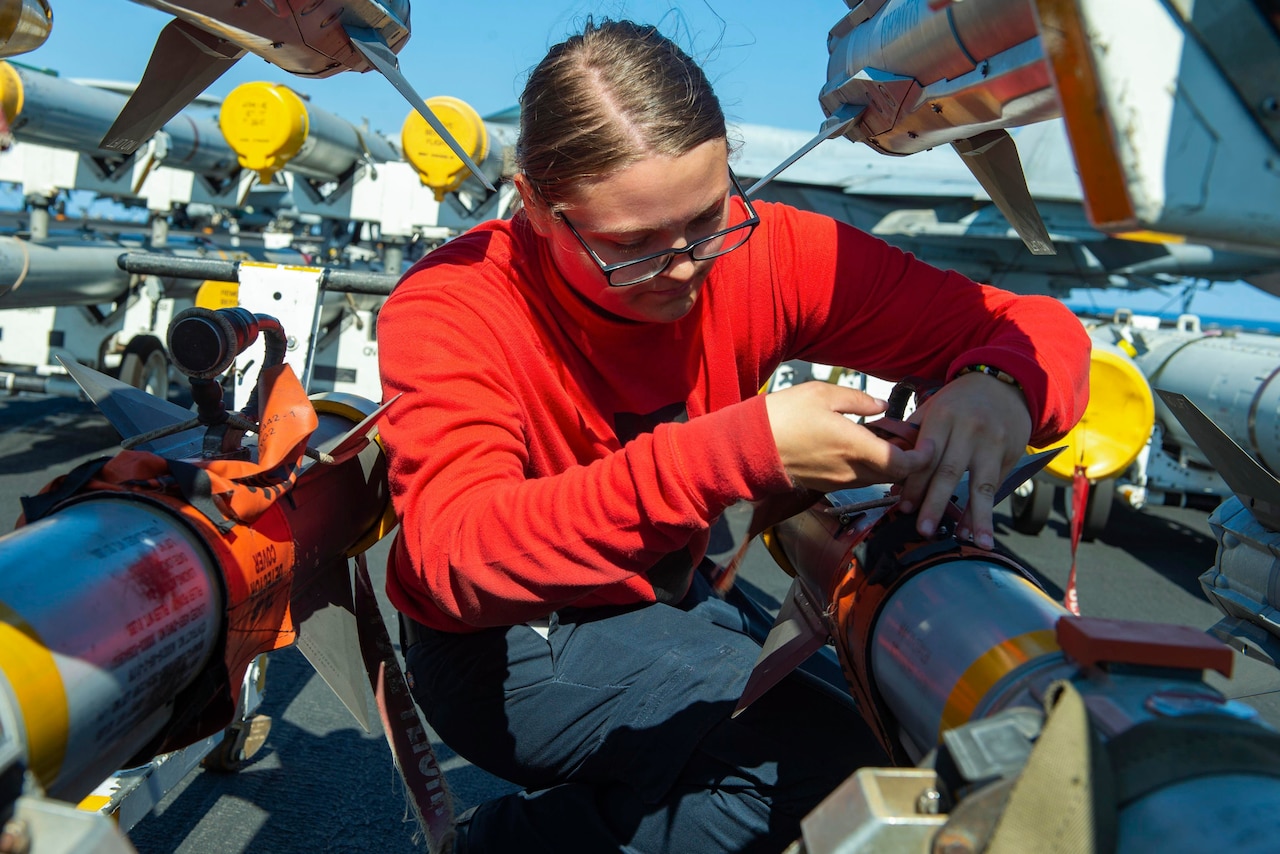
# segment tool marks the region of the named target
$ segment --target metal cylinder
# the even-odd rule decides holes
[[[36,49],[46,41],[52,28],[52,12],[47,0],[4,0],[0,5],[0,57],[14,56]]]
[[[913,745],[925,752],[938,741],[942,731],[966,722],[996,682],[1026,663],[1058,651],[1053,626],[1067,611],[1016,571],[997,563],[971,559],[952,562],[922,572],[905,581],[885,604],[872,635],[871,660],[877,687]]]
[[[969,0],[963,3],[954,3],[936,12],[929,8],[930,0],[889,0],[871,19],[841,33],[838,25],[829,46],[828,79],[847,79],[867,67],[914,79],[922,86],[943,79],[951,79],[973,70],[977,63],[1013,46],[1039,36],[1032,5],[1021,0]]]
[[[0,105],[17,140],[117,159],[120,153],[99,148],[99,144],[129,100],[125,95],[23,68],[0,61]],[[161,128],[165,138],[163,165],[219,179],[233,175],[239,168],[235,153],[226,143],[214,119],[181,112]]]
[[[23,724],[21,740],[28,765],[51,795],[78,795],[121,767],[158,734],[173,712],[172,698],[195,678],[215,650],[222,622],[223,594],[211,556],[192,532],[169,511],[139,500],[101,497],[69,507],[0,538],[0,655],[0,702],[9,704]]]
[[[257,552],[245,551],[246,566],[220,566],[209,528],[198,533],[175,510],[124,493],[94,492],[0,538],[0,722],[17,720],[23,758],[52,797],[76,801],[154,742],[175,714],[178,695],[207,666],[225,638],[226,580],[234,572],[242,585],[258,577]],[[288,498],[278,502],[283,526],[273,532],[293,543],[292,563],[282,567],[295,593],[366,548],[394,526],[383,454],[375,442],[336,466],[307,459]],[[371,402],[352,395],[318,395],[312,399],[320,420],[308,444],[326,448],[375,408]],[[227,539],[252,543],[257,527],[237,525]],[[251,657],[271,649],[244,648],[239,653]]]
[[[0,236],[0,308],[23,308],[56,305],[88,305],[111,302],[127,292],[130,276],[116,266],[116,259],[124,248],[117,244],[55,243],[33,242],[14,237]]]
[[[1280,474],[1280,337],[1251,333],[1202,332],[1195,323],[1180,329],[1143,329],[1130,332],[1138,351],[1133,360],[1147,377],[1151,387],[1184,394],[1239,445],[1251,453],[1273,473]],[[1210,465],[1187,432],[1160,399],[1155,401],[1156,416],[1165,430],[1166,440],[1178,446],[1189,458],[1206,466]]]

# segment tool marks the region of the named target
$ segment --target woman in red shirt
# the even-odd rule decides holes
[[[524,207],[511,221],[485,223],[428,255],[408,273],[379,315],[381,371],[386,396],[400,394],[383,427],[400,527],[390,560],[387,593],[405,618],[408,667],[417,701],[443,741],[473,763],[527,790],[483,804],[460,825],[459,850],[778,851],[798,835],[799,820],[858,765],[886,761],[860,717],[801,679],[789,679],[735,720],[729,717],[758,652],[737,609],[711,595],[701,572],[711,526],[734,503],[860,484],[897,483],[922,535],[931,536],[960,477],[968,471],[972,493],[959,535],[992,547],[992,493],[1029,442],[1048,443],[1075,424],[1087,400],[1088,337],[1062,305],[1047,297],[1020,297],[935,269],[844,223],[777,204],[749,202],[732,174],[724,115],[700,67],[652,27],[605,20],[550,50],[523,91],[516,182]],[[930,377],[946,383],[912,418],[921,426],[914,448],[903,450],[845,416],[877,415],[886,404],[852,389],[814,382],[763,396],[755,393],[782,361],[795,358],[852,367],[883,378]]]

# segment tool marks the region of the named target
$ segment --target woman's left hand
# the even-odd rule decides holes
[[[932,537],[963,474],[969,471],[969,499],[956,536],[989,550],[994,544],[993,498],[1001,483],[1025,452],[1032,428],[1031,417],[1021,390],[994,377],[978,372],[961,375],[941,388],[908,418],[921,426],[916,447],[926,447],[925,439],[933,441],[933,465],[908,476],[898,489],[904,511],[918,508],[917,529],[921,535]]]

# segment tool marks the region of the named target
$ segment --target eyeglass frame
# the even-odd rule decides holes
[[[694,241],[679,249],[672,248],[649,254],[632,260],[606,264],[584,239],[562,211],[557,214],[604,276],[608,287],[613,288],[629,287],[650,281],[665,272],[679,255],[688,254],[692,261],[711,260],[743,247],[761,221],[731,168],[729,174],[733,186],[742,198],[747,217],[744,221]],[[612,273],[618,270],[652,261],[665,255],[669,257],[666,262],[649,276],[623,284],[613,284]],[[740,243],[727,250],[702,258],[696,258],[693,254],[694,250],[711,241],[744,228],[748,229],[748,234]]]

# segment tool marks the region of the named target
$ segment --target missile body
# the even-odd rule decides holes
[[[772,553],[796,579],[775,629],[779,639],[795,636],[795,625],[821,626],[816,640],[834,639],[847,679],[861,711],[899,766],[921,763],[921,769],[884,771],[883,778],[923,780],[905,796],[908,805],[884,825],[924,835],[921,847],[892,847],[886,839],[878,850],[930,850],[929,842],[964,836],[975,850],[984,850],[1008,804],[990,794],[1011,786],[1015,798],[1022,775],[1037,762],[1035,748],[1057,713],[1049,697],[1080,696],[1089,729],[1098,735],[1102,760],[1126,770],[1132,745],[1157,738],[1172,768],[1192,769],[1198,764],[1194,745],[1219,737],[1244,753],[1276,756],[1277,737],[1248,706],[1226,699],[1203,681],[1203,670],[1231,671],[1231,651],[1193,628],[1072,618],[1010,556],[962,545],[946,531],[926,541],[914,532],[914,516],[900,513],[881,486],[835,492],[813,508],[773,526],[765,539]],[[1268,799],[1280,798],[1280,778],[1269,772],[1226,764],[1209,771],[1172,772],[1160,785],[1137,789],[1117,771],[1122,794],[1104,804],[1115,811],[1115,851],[1204,851],[1218,846],[1263,851],[1274,842]],[[852,777],[802,823],[810,850],[855,850],[841,847],[866,838],[873,816],[850,805],[881,800],[867,789],[880,779],[874,771]],[[771,635],[743,698],[753,697],[795,663],[796,653]],[[944,813],[920,825],[919,803],[929,795]],[[1051,827],[1061,816],[1041,813],[1036,824]],[[1231,823],[1203,819],[1230,813]],[[1053,782],[1063,793],[1066,779]]]
[[[117,768],[184,745],[226,726],[244,670],[256,655],[293,642],[296,622],[305,616],[300,602],[323,573],[343,573],[346,556],[366,548],[388,513],[384,460],[376,443],[333,466],[306,461],[288,500],[277,501],[253,524],[237,524],[225,533],[174,503],[126,491],[92,490],[0,539],[0,720],[16,721],[16,737],[24,762],[52,796],[77,802]],[[309,441],[320,448],[337,439],[373,407],[350,395],[315,399],[319,422]]]
[[[0,5],[0,57],[14,56],[34,50],[43,44],[47,39],[52,27],[52,13],[47,0],[4,0]]]
[[[87,153],[100,157],[119,160],[121,154],[99,147],[99,142],[127,101],[126,97],[115,92],[80,84],[51,75],[33,71],[4,62],[0,64],[0,104],[18,141]],[[235,153],[225,142],[214,119],[181,112],[161,128],[164,137],[162,163],[167,166],[203,175],[212,179],[226,179],[239,170]]]
[[[1179,329],[1130,330],[1136,349],[1134,360],[1154,388],[1180,393],[1195,402],[1231,439],[1254,456],[1273,473],[1280,473],[1280,337],[1263,334],[1201,331],[1195,323]],[[1182,425],[1162,401],[1157,401],[1157,417],[1164,430],[1165,441],[1174,445],[1191,460],[1208,468],[1211,464]]]
[[[867,106],[856,127],[845,135],[866,141],[885,152],[897,154],[916,153],[957,139],[956,125],[965,126],[965,138],[991,129],[1012,127],[1054,117],[1059,113],[1051,79],[1040,49],[1033,5],[1019,0],[968,0],[935,12],[930,9],[932,0],[862,1],[832,29],[829,39],[828,80],[818,98],[829,116],[847,104]]]

